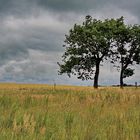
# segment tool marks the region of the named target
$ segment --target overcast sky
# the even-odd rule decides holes
[[[61,62],[61,57],[64,52],[62,45],[64,40],[65,34],[67,34],[70,28],[72,28],[74,23],[81,23],[84,19],[86,15],[90,14],[94,18],[102,19],[109,18],[116,18],[124,16],[126,24],[140,24],[140,0],[74,0],[0,0],[0,82],[13,82],[36,83],[43,83],[52,84],[55,80],[56,84],[65,84],[88,85],[92,85],[93,81],[85,82],[87,81],[82,82],[74,77],[70,79],[66,75],[58,76],[58,68],[57,61]],[[101,67],[101,71],[99,79],[100,84],[106,85],[119,83],[119,73],[107,62],[105,66]],[[125,82],[129,83],[133,83],[136,81],[140,84],[140,67],[136,66],[135,75],[130,78],[126,78]]]

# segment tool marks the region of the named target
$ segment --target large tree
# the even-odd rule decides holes
[[[103,21],[94,19],[93,20],[91,16],[86,16],[85,20],[82,25],[79,25],[75,24],[73,28],[69,31],[69,33],[66,37],[64,46],[66,49],[64,54],[62,57],[63,64],[58,63],[60,67],[60,69],[59,74],[67,73],[69,77],[72,74],[77,75],[78,78],[83,80],[94,79],[94,87],[98,89],[98,80],[100,68],[100,64],[105,60],[103,59],[107,59],[110,54],[110,50],[112,46],[113,42],[113,31],[117,25],[118,27],[119,25],[120,19],[111,19],[109,20],[107,19]]]
[[[120,72],[120,86],[122,89],[124,84],[123,79],[125,78],[133,75],[134,73],[134,69],[132,69],[132,65],[135,64],[139,64],[140,62],[140,26],[136,25],[126,25],[124,22],[124,20],[122,16],[120,19],[120,26],[115,29],[114,30],[113,36],[114,40],[114,46],[116,46],[112,49],[113,55],[112,63],[114,63],[114,66],[118,66],[116,67],[119,68]],[[116,65],[116,63],[114,62],[119,62],[120,65]]]

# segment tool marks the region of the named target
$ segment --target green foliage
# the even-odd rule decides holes
[[[62,57],[63,64],[58,63],[60,67],[60,69],[59,74],[67,73],[69,77],[72,74],[77,75],[77,78],[84,80],[93,79],[93,75],[95,70],[94,82],[94,86],[98,86],[99,67],[101,62],[102,62],[110,56],[112,51],[111,51],[113,44],[113,39],[115,32],[117,35],[117,29],[122,27],[123,19],[121,18],[114,20],[116,19],[107,19],[103,21],[95,19],[94,18],[93,20],[91,16],[86,16],[85,20],[82,25],[77,25],[76,23],[72,29],[70,29],[69,33],[66,37],[64,46],[66,49],[64,54]]]
[[[123,78],[125,78],[134,75],[134,71],[127,67],[134,64],[139,64],[140,62],[140,26],[138,25],[127,25],[124,23],[124,19],[123,17],[116,19],[106,19],[103,21],[95,19],[94,18],[93,20],[91,16],[86,16],[85,20],[82,25],[79,25],[75,24],[73,28],[69,31],[69,33],[66,37],[64,46],[66,49],[64,54],[62,57],[63,64],[58,63],[60,67],[60,69],[59,74],[67,73],[69,77],[72,74],[77,75],[77,78],[80,79],[85,80],[94,79],[94,87],[98,87],[98,80],[100,65],[104,60],[104,59],[108,59],[110,57],[112,58],[111,63],[113,63],[117,68],[120,67],[121,72],[120,73],[120,84],[123,85]],[[122,65],[120,66],[117,65],[116,62],[120,64]]]
[[[125,78],[133,75],[134,73],[134,69],[132,69],[128,68],[124,70],[123,74],[123,78]]]
[[[126,25],[124,22],[123,16],[120,20],[120,26],[117,27],[117,29],[115,29],[113,34],[114,46],[112,48],[112,61],[111,61],[114,65],[115,67],[120,68],[120,82],[121,88],[123,85],[123,78],[125,78],[133,75],[134,73],[134,68],[133,70],[127,67],[134,65],[132,64],[139,64],[140,62],[140,26],[138,25]],[[118,66],[119,65],[121,66]]]

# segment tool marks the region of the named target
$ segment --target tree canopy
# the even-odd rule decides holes
[[[113,36],[114,42],[114,47],[112,48],[113,56],[112,63],[119,62],[120,76],[120,87],[122,88],[124,84],[123,81],[124,78],[131,76],[134,74],[134,69],[132,69],[132,65],[135,64],[139,64],[140,62],[140,26],[138,25],[126,25],[124,22],[123,16],[120,20],[121,25],[116,29],[118,30],[114,30],[114,38]],[[117,64],[118,66],[118,63]]]
[[[116,62],[119,62],[120,67],[119,65],[120,71],[120,84],[122,88],[123,86],[123,79],[127,77],[131,76],[134,74],[134,70],[130,67],[128,67],[136,62],[138,65],[140,62],[140,26],[136,25],[132,26],[133,25],[125,25],[123,17],[116,19],[106,19],[103,21],[95,19],[93,19],[90,15],[86,16],[85,20],[82,25],[77,25],[76,23],[72,29],[70,29],[69,34],[64,37],[66,37],[64,42],[65,52],[62,57],[62,64],[58,63],[60,67],[59,75],[60,74],[67,73],[67,74],[70,78],[71,74],[76,75],[78,79],[86,80],[93,79],[94,81],[94,87],[98,89],[98,82],[100,70],[100,66],[103,61],[109,58],[111,58],[111,62],[116,66]]]
[[[120,19],[111,19],[109,20],[107,19],[103,21],[95,19],[94,18],[93,20],[91,16],[86,16],[85,20],[82,25],[77,25],[76,23],[72,29],[70,29],[69,33],[66,37],[64,46],[66,49],[64,54],[62,57],[63,64],[59,63],[60,69],[59,74],[67,73],[69,77],[72,74],[77,75],[77,79],[78,78],[83,80],[94,79],[94,87],[98,89],[98,80],[101,62],[102,62],[110,56],[111,49],[113,42],[113,30],[116,29],[116,26],[119,26]]]

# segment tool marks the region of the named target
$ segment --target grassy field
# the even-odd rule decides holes
[[[0,140],[140,140],[140,88],[125,88],[122,90],[118,88],[104,87],[99,88],[99,90],[95,90],[91,87],[83,87],[61,86],[57,86],[55,87],[46,85],[12,84],[0,84]]]

